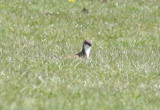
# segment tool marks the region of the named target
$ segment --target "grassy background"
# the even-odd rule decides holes
[[[71,3],[66,0],[0,0],[0,110],[42,110],[46,109],[53,110],[83,110],[90,109],[98,110],[115,109],[126,110],[130,109],[137,110],[158,110],[160,107],[160,0],[109,0],[105,3],[100,0],[77,0],[73,3]],[[87,60],[81,59],[77,60],[73,59],[66,59],[60,58],[66,55],[79,52],[81,49],[82,44],[85,39],[89,39],[93,41],[93,47],[91,51],[91,60]],[[84,6],[89,9],[90,13],[82,13],[81,11]]]

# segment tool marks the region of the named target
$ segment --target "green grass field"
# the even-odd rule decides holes
[[[0,0],[0,110],[159,110],[160,108],[160,0],[107,0],[107,2],[103,2],[100,0],[77,0],[73,3],[66,0]],[[81,50],[82,44],[85,39],[94,41],[90,56],[90,60],[80,59],[63,59],[63,56],[76,53]],[[89,10],[89,13],[84,13],[80,11],[85,7]]]

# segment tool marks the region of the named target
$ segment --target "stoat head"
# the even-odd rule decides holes
[[[92,41],[86,40],[84,41],[84,45],[87,45],[91,47],[92,45]]]
[[[84,51],[87,56],[88,59],[89,57],[90,52],[92,45],[92,41],[85,40],[83,44],[83,50],[81,51]]]

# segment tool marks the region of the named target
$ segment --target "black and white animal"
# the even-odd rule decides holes
[[[85,40],[83,44],[82,49],[79,53],[72,55],[70,55],[64,58],[82,58],[80,57],[85,58],[89,58],[90,54],[91,47],[93,46],[92,41],[86,40]]]

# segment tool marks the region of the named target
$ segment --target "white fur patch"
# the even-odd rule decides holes
[[[85,45],[84,47],[87,57],[88,58],[89,58],[91,47],[92,46]]]

